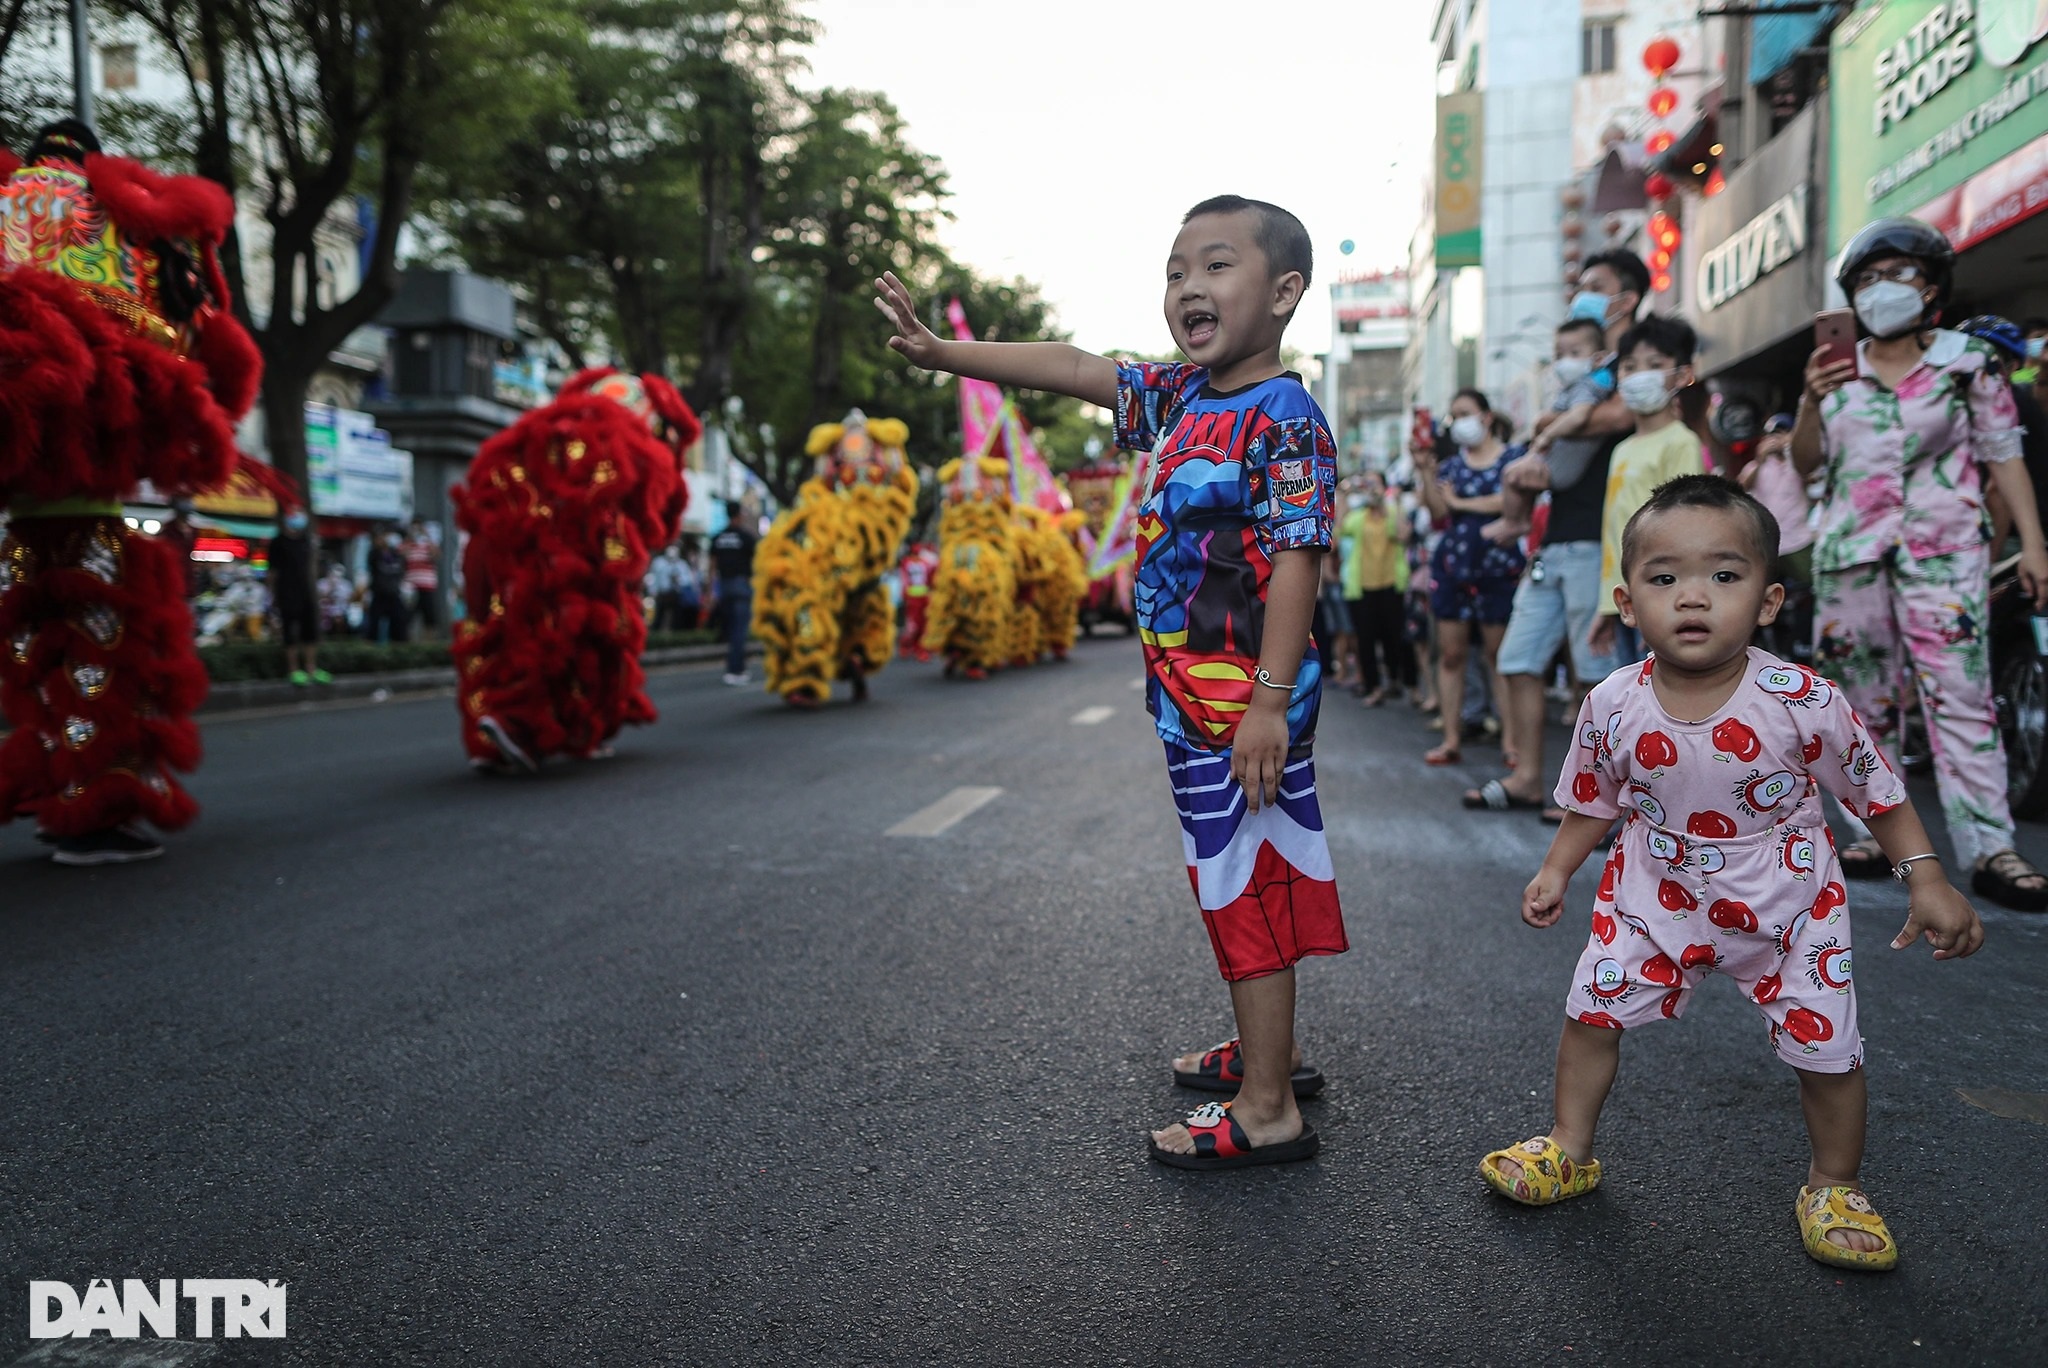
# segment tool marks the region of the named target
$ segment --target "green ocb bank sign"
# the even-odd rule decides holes
[[[2048,0],[1883,0],[1862,6],[1838,24],[1832,37],[1830,106],[1831,156],[1828,238],[1832,252],[1871,218],[1903,214],[1924,216],[1964,247],[2048,207],[2048,42]]]

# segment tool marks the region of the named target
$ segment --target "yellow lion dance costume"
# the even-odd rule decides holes
[[[973,462],[963,458],[950,461],[938,472],[945,498],[940,524],[939,564],[934,579],[923,646],[944,658],[946,676],[981,680],[1017,655],[1019,610],[1016,530],[1011,514],[1007,460],[985,457]]]
[[[1018,608],[1014,622],[1012,662],[1018,665],[1034,664],[1047,651],[1057,660],[1065,660],[1078,632],[1078,606],[1087,589],[1086,565],[1067,531],[1066,518],[1077,516],[1072,514],[1059,518],[1036,506],[1016,509],[1015,541],[1018,547]]]
[[[778,516],[757,549],[754,566],[755,602],[752,631],[765,645],[766,688],[797,708],[816,708],[828,699],[834,679],[850,680],[856,702],[866,698],[866,676],[884,667],[895,650],[895,610],[880,577],[894,565],[916,508],[917,477],[904,463],[908,426],[899,419],[869,419],[855,409],[843,423],[820,425],[811,432],[806,451],[820,462],[814,476],[800,487],[795,505]]]

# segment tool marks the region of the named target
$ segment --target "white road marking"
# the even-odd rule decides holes
[[[999,787],[963,786],[954,789],[942,798],[890,827],[885,834],[891,836],[914,837],[930,837],[940,835],[999,796],[1003,790]]]
[[[1085,726],[1100,724],[1114,714],[1114,709],[1107,705],[1097,705],[1086,708],[1071,718],[1071,724]]]

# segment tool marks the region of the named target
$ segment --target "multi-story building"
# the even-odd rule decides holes
[[[1687,111],[1707,81],[1712,56],[1701,43],[1695,4],[1683,0],[1439,0],[1432,30],[1439,63],[1439,120],[1432,193],[1411,251],[1411,329],[1404,373],[1409,402],[1440,408],[1459,385],[1476,384],[1520,429],[1544,401],[1543,368],[1576,279],[1578,262],[1609,245],[1640,246],[1646,138],[1657,129],[1646,103],[1654,80],[1640,58],[1650,39],[1662,36],[1678,41],[1681,60],[1663,77]]]
[[[1408,333],[1409,289],[1406,271],[1343,272],[1331,286],[1333,328],[1330,349],[1322,358],[1323,407],[1336,429],[1344,472],[1386,468],[1400,453],[1404,429],[1403,355]]]

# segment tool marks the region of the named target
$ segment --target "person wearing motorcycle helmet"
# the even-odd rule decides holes
[[[2015,910],[2048,911],[2048,880],[2014,850],[2004,754],[1991,697],[1987,634],[1990,549],[1985,516],[1985,479],[2011,509],[2021,539],[2020,584],[2037,605],[2048,606],[2048,556],[2013,395],[1993,344],[1936,324],[1951,284],[1955,253],[1941,232],[1913,218],[1882,218],[1862,228],[1842,251],[1836,276],[1864,332],[1853,361],[1830,361],[1824,347],[1811,353],[1793,432],[1793,458],[1802,475],[1826,465],[1813,558],[1817,668],[1839,684],[1895,766],[1908,669],[1919,678],[1945,818],[1958,856],[1972,865],[1972,887],[1978,894]],[[1882,877],[1893,860],[1922,852],[1882,851],[1860,822],[1849,816],[1840,862],[1850,877]]]

